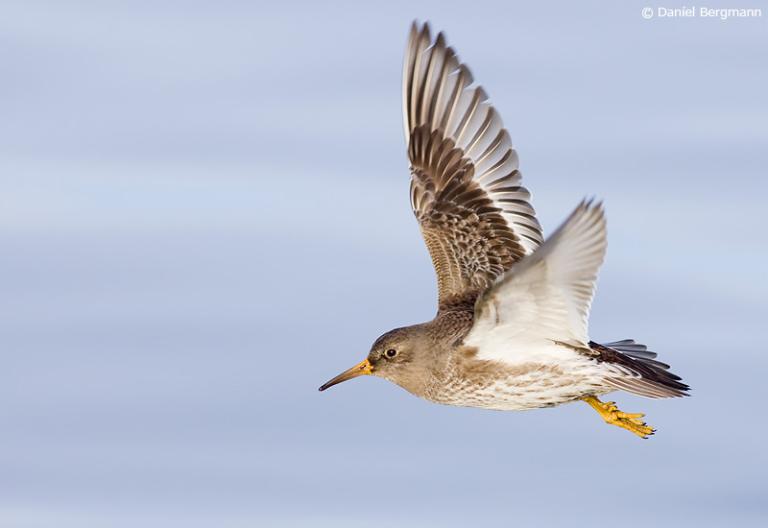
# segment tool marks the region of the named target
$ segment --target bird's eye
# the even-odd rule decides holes
[[[390,349],[386,350],[385,354],[387,358],[393,358],[397,355],[397,351],[394,349]]]

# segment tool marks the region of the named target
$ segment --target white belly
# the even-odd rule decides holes
[[[566,347],[553,345],[546,350],[539,349],[535,353],[524,354],[515,362],[493,362],[499,369],[490,369],[491,374],[484,376],[467,375],[465,370],[457,368],[425,395],[430,400],[442,404],[500,410],[522,410],[549,407],[577,400],[587,395],[599,395],[615,390],[602,383],[606,373],[600,364]]]

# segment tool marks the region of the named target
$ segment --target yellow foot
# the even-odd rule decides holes
[[[599,413],[606,423],[623,428],[643,438],[647,438],[655,432],[655,430],[642,421],[643,413],[626,413],[619,411],[614,402],[602,402],[595,397],[591,396],[581,398]]]

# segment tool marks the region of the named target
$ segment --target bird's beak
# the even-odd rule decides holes
[[[365,360],[328,381],[319,388],[321,392],[337,384],[362,375],[370,375],[374,369],[371,364],[366,358]]]

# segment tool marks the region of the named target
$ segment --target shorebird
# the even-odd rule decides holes
[[[681,397],[690,389],[643,345],[630,339],[600,344],[588,338],[588,321],[597,275],[606,251],[606,223],[602,204],[584,200],[545,242],[528,193],[522,186],[517,157],[508,133],[482,87],[476,85],[467,66],[461,63],[441,32],[432,40],[429,26],[414,23],[410,31],[403,71],[403,115],[411,176],[410,189],[411,204],[434,265],[438,284],[438,313],[432,321],[387,331],[374,342],[366,359],[322,385],[320,391],[363,374],[383,377],[415,395],[437,403],[500,410],[524,410],[549,407],[584,400],[607,422],[645,438],[654,433],[638,413],[623,413],[614,402],[601,402],[600,396],[618,390],[652,398]]]

